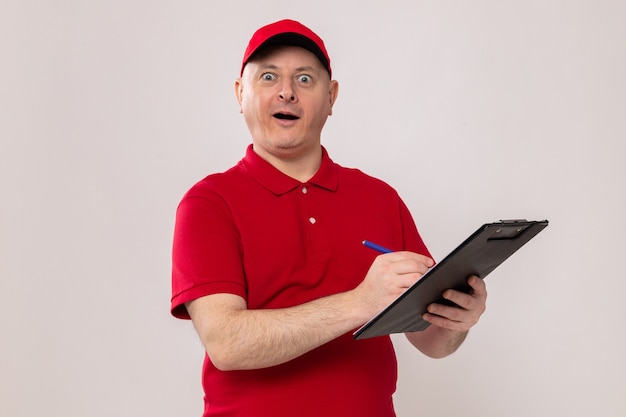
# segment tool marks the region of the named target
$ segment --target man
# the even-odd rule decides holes
[[[329,56],[322,40],[308,28],[290,19],[264,26],[253,35],[244,55],[240,77],[235,83],[235,93],[253,141],[242,160],[227,172],[210,175],[188,190],[178,207],[174,238],[172,315],[181,318],[191,318],[206,350],[203,378],[206,416],[316,416],[362,416],[381,417],[394,416],[392,398],[397,378],[395,354],[389,336],[355,341],[350,334],[395,299],[434,264],[405,205],[392,187],[355,169],[344,168],[333,162],[321,144],[321,132],[338,94],[338,82],[333,80]],[[409,341],[428,357],[443,357],[455,351],[485,309],[486,291],[482,280],[470,276],[471,294],[448,290],[443,296],[460,307],[433,304],[423,318],[432,324],[427,330],[406,335]],[[396,250],[382,256],[360,244],[366,238]]]

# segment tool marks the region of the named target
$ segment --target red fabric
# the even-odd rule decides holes
[[[378,253],[361,245],[362,240],[368,239],[394,250],[407,249],[430,256],[405,205],[390,186],[355,169],[345,168],[333,163],[324,149],[322,166],[309,182],[303,184],[281,173],[259,157],[249,147],[244,159],[227,172],[209,176],[195,185],[183,198],[178,208],[174,238],[171,312],[175,317],[188,318],[184,303],[202,296],[223,292],[236,294],[246,298],[249,309],[284,308],[354,288],[360,283]],[[203,375],[205,394],[205,416],[340,416],[385,417],[394,415],[391,397],[395,390],[396,374],[395,356],[389,336],[357,341],[346,335],[283,365],[259,370],[222,372],[213,367],[210,358],[206,357]]]
[[[332,72],[329,56],[322,39],[310,29],[299,22],[289,19],[285,19],[267,25],[260,28],[253,34],[244,53],[240,75],[243,74],[244,67],[254,54],[267,46],[288,45],[300,46],[314,53],[323,64],[332,77]]]

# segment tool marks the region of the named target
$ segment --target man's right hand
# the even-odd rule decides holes
[[[398,251],[377,256],[371,266],[364,280],[355,290],[362,302],[369,307],[370,317],[380,312],[417,281],[434,265],[434,261],[429,257],[412,252],[404,251]]]

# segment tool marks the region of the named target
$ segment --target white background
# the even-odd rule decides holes
[[[202,405],[200,381],[202,350],[191,324],[169,317],[171,240],[175,209],[183,193],[205,174],[224,170],[240,160],[250,140],[232,91],[247,40],[258,26],[286,17],[299,19],[325,38],[340,87],[339,98],[322,139],[336,163],[360,168],[391,183],[402,194],[434,256],[439,260],[482,223],[507,218],[550,219],[548,228],[488,277],[488,311],[459,352],[443,361],[424,358],[395,336],[400,366],[396,405],[399,416],[626,416],[626,325],[624,261],[626,228],[626,3],[620,0],[438,1],[168,1],[164,0],[86,1],[3,0],[0,13],[0,415],[9,417],[56,416],[200,416]]]

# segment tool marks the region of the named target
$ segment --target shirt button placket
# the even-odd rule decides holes
[[[303,185],[301,188],[301,190],[302,194],[306,195],[308,193],[308,189],[306,185]],[[312,216],[308,219],[310,224],[315,224],[316,222],[316,221],[315,217]]]

